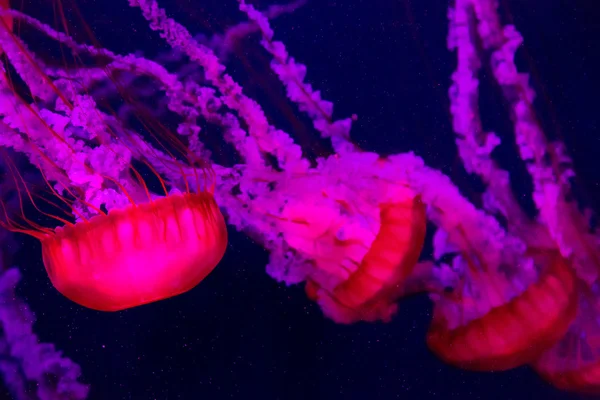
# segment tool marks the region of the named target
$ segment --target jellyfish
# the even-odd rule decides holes
[[[454,261],[453,269],[464,268],[460,285],[448,293],[442,293],[432,296],[435,305],[432,321],[427,334],[427,344],[432,351],[447,363],[469,370],[482,371],[499,371],[511,369],[534,361],[566,333],[577,312],[578,296],[576,281],[572,268],[557,252],[541,252],[532,256],[533,268],[530,274],[521,274],[518,267],[504,265],[502,271],[493,272],[486,269],[485,264],[473,265],[474,260],[467,258]]]
[[[172,297],[194,288],[215,268],[225,253],[227,236],[224,219],[211,193],[203,192],[170,195],[150,202],[113,209],[105,215],[101,215],[36,236],[41,240],[44,264],[54,287],[66,297],[79,304],[89,308],[104,311],[116,311]]]
[[[17,215],[11,215],[2,202],[2,228],[36,237],[41,242],[43,262],[53,286],[67,298],[83,306],[100,311],[117,311],[176,296],[195,287],[214,269],[224,255],[227,243],[227,234],[224,218],[214,198],[215,174],[210,163],[198,156],[192,156],[188,146],[151,118],[141,117],[148,137],[153,138],[162,151],[161,168],[176,171],[183,190],[169,190],[171,185],[142,156],[154,150],[115,117],[99,110],[91,95],[77,93],[75,71],[71,77],[63,79],[52,77],[51,69],[33,55],[12,31],[10,24],[2,19],[0,29],[2,47],[7,57],[36,100],[36,104],[29,105],[9,72],[3,70],[0,77],[3,121],[13,131],[3,134],[2,141],[15,150],[26,153],[43,174],[43,188],[31,186],[5,152],[9,173],[22,204]],[[59,226],[46,226],[29,217],[24,202],[39,215],[57,221]],[[154,194],[143,174],[154,178],[164,195]],[[97,72],[118,85],[118,78],[111,76],[109,70],[98,67]],[[143,161],[138,168],[131,163],[132,152]]]
[[[467,171],[480,179],[486,188],[482,198],[483,209],[507,226],[496,240],[508,241],[509,245],[499,249],[476,234],[476,227],[466,226],[462,220],[450,229],[442,226],[434,241],[439,268],[434,268],[432,273],[449,282],[446,291],[431,294],[434,304],[434,314],[427,338],[428,345],[441,359],[461,368],[484,371],[504,370],[533,363],[557,345],[577,322],[581,304],[580,294],[582,282],[591,282],[597,274],[593,246],[594,237],[585,216],[580,213],[573,199],[569,178],[573,176],[571,162],[559,143],[548,143],[537,120],[532,104],[535,95],[526,74],[519,73],[513,58],[523,40],[513,25],[502,26],[494,2],[486,0],[457,0],[448,13],[450,23],[448,46],[457,53],[458,64],[449,93],[458,150]],[[509,173],[498,166],[492,154],[501,139],[495,133],[484,130],[478,107],[479,91],[479,69],[485,60],[477,49],[478,40],[486,51],[495,81],[500,87],[510,110],[518,149],[532,178],[534,189],[533,199],[538,211],[534,216],[524,211],[510,190]]]
[[[354,160],[333,157],[322,165],[322,173],[277,181],[278,192],[263,196],[262,201],[279,207],[270,206],[268,211],[254,205],[249,211],[255,214],[264,214],[272,230],[279,232],[286,245],[297,257],[308,260],[300,278],[291,270],[271,270],[278,279],[289,282],[301,279],[305,281],[305,290],[309,298],[319,304],[326,316],[339,323],[351,323],[359,321],[389,320],[397,309],[396,303],[405,280],[416,265],[425,240],[426,221],[425,207],[419,195],[403,182],[380,182],[376,185],[369,184],[371,176],[359,173],[357,160],[363,158],[365,170],[386,162],[373,153],[354,156]],[[274,260],[272,268],[281,268],[283,260]],[[353,176],[355,180],[339,179],[343,176]],[[345,175],[349,168],[357,174]]]
[[[330,290],[323,290],[316,278],[308,278],[305,288],[309,298],[320,303],[329,303],[323,308],[340,320],[350,317],[354,314],[363,314],[360,319],[367,320],[369,311],[385,303],[394,304],[395,298],[394,293],[398,293],[398,287],[402,286],[416,265],[424,243],[426,227],[425,207],[419,196],[410,193],[398,195],[394,203],[380,204],[379,229],[369,248],[353,271],[337,284]],[[354,246],[351,240],[336,235],[329,253],[332,258],[337,251],[345,252],[346,248]],[[320,240],[319,245],[324,245],[324,241]]]

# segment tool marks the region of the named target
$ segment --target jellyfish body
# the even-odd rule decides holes
[[[327,315],[337,322],[348,323],[363,320],[389,319],[396,309],[395,302],[401,290],[402,283],[411,272],[416,264],[421,252],[425,238],[426,226],[426,216],[425,207],[419,196],[408,190],[400,191],[402,196],[397,197],[393,203],[387,203],[379,205],[380,217],[380,226],[375,238],[357,268],[330,290],[325,290],[313,280],[308,280],[306,290],[308,297],[320,303]],[[337,240],[337,250],[343,252],[345,244],[343,240]],[[351,240],[347,245],[352,246]]]
[[[5,121],[28,121],[21,124],[13,122],[15,149],[30,155],[41,172],[44,183],[35,190],[7,155],[2,153],[21,205],[14,216],[0,199],[0,227],[27,234],[41,240],[43,261],[51,282],[60,293],[82,306],[101,311],[117,311],[175,296],[193,288],[213,270],[223,256],[228,241],[224,219],[214,199],[214,171],[208,160],[192,151],[189,141],[181,140],[150,114],[142,112],[139,104],[125,92],[122,97],[136,113],[144,128],[143,133],[135,132],[123,121],[109,117],[113,114],[109,104],[98,104],[90,94],[80,95],[71,85],[47,74],[44,64],[26,50],[12,31],[12,20],[0,18],[0,33],[3,37],[7,59],[37,88],[34,95],[45,99],[46,108],[33,107],[23,98],[20,87],[14,85],[9,68],[0,75],[7,115],[18,111],[19,118],[6,118]],[[25,214],[32,212],[60,223],[59,227],[44,226]],[[166,196],[154,194],[145,179],[152,174]],[[106,71],[105,79],[120,88],[119,79]],[[137,157],[146,170],[141,173],[132,163],[132,157]],[[172,194],[177,183],[186,190],[181,194]],[[74,57],[75,69],[82,66],[78,57]],[[8,7],[7,2],[0,1],[0,8]],[[53,101],[63,106],[52,109]],[[144,142],[144,134],[150,143]]]
[[[224,219],[212,196],[208,193],[173,195],[152,202],[113,210],[107,215],[100,215],[74,225],[56,229],[55,233],[42,238],[43,260],[50,279],[57,290],[72,301],[89,308],[104,311],[116,311],[164,299],[183,293],[194,287],[212,271],[224,254],[227,242],[227,234]]]
[[[427,336],[427,342],[430,349],[445,362],[467,370],[482,371],[495,371],[506,370],[532,362],[562,337],[575,317],[578,300],[574,275],[570,267],[560,255],[552,253],[537,255],[538,261],[547,266],[541,274],[537,282],[532,284],[522,293],[501,306],[494,307],[484,315],[460,326],[451,327],[448,318],[436,308]]]

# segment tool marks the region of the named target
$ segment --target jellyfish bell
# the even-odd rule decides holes
[[[397,309],[395,302],[404,282],[416,265],[424,243],[426,226],[425,207],[419,196],[406,193],[405,197],[398,198],[395,203],[379,205],[380,226],[374,239],[355,270],[330,290],[320,290],[315,282],[310,279],[306,288],[307,294],[321,304],[327,314],[340,322],[353,322],[357,320],[373,320],[380,319],[388,322]],[[345,243],[340,243],[342,248]]]
[[[577,309],[578,295],[574,273],[568,262],[557,253],[545,251],[531,254],[539,272],[536,280],[519,293],[513,291],[510,286],[520,286],[519,277],[510,282],[495,275],[477,273],[472,268],[469,272],[471,284],[477,287],[477,292],[468,294],[461,297],[461,293],[453,293],[440,296],[435,303],[434,314],[427,336],[427,344],[436,355],[446,362],[464,369],[476,371],[498,371],[510,369],[533,362],[545,351],[556,343],[564,334],[575,317]],[[458,292],[468,293],[468,288],[458,289]],[[504,280],[509,287],[498,287]],[[449,308],[447,303],[454,303]]]
[[[312,177],[290,180],[285,188],[286,198],[275,220],[274,228],[283,234],[287,244],[303,257],[310,261],[302,280],[306,281],[305,290],[308,298],[318,303],[327,317],[339,323],[353,323],[359,321],[389,320],[397,309],[396,302],[400,296],[402,285],[413,270],[421,253],[425,238],[426,222],[425,207],[419,195],[402,182],[379,182],[367,185],[362,181],[370,177],[359,167],[356,173],[343,161],[334,157],[327,161],[319,179]],[[355,165],[363,166],[367,163],[381,163],[377,156],[366,153],[355,157],[362,157],[364,163]]]
[[[54,233],[41,238],[44,265],[55,288],[69,299],[88,308],[104,311],[116,311],[172,297],[190,290],[201,282],[217,265],[225,253],[227,238],[225,222],[212,195],[207,193],[193,194],[184,193],[166,197],[152,202],[113,210],[106,215],[95,216],[88,221],[55,229]]]
[[[58,77],[48,75],[59,68],[49,68],[25,47],[6,22],[2,22],[0,29],[7,59],[17,73],[7,68],[1,74],[3,122],[11,129],[3,133],[3,144],[27,156],[41,173],[41,185],[31,185],[10,151],[1,154],[21,205],[15,210],[0,202],[0,225],[9,230],[30,235],[40,240],[45,268],[54,287],[67,298],[83,306],[100,311],[118,311],[179,295],[198,285],[216,266],[224,255],[227,243],[227,232],[223,216],[214,198],[215,174],[209,161],[167,128],[150,113],[145,112],[128,92],[122,96],[138,120],[142,133],[133,130],[105,105],[97,104],[95,97],[79,86],[77,80],[86,78],[86,72],[93,70],[119,90],[122,86],[115,75],[103,64],[91,68],[77,63],[77,54],[73,57],[75,66],[63,66]],[[47,219],[62,226],[48,226]]]

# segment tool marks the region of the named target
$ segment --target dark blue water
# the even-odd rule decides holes
[[[92,385],[90,400],[298,399],[356,400],[387,399],[578,399],[551,388],[526,367],[503,373],[470,373],[447,366],[428,352],[424,340],[432,308],[425,296],[403,300],[397,317],[389,324],[337,325],[323,318],[318,307],[308,301],[301,287],[284,287],[266,275],[267,253],[245,236],[231,230],[229,247],[223,262],[197,289],[176,298],[116,314],[99,313],[78,307],[62,297],[51,287],[42,264],[38,242],[21,236],[22,250],[14,261],[23,269],[24,279],[19,291],[37,314],[36,331],[42,340],[54,343],[82,367],[85,379]],[[454,178],[466,194],[475,190],[457,163],[449,116],[447,92],[456,59],[446,48],[448,0],[310,0],[306,6],[273,22],[277,37],[285,42],[292,54],[309,68],[308,79],[336,104],[336,116],[359,115],[352,136],[364,149],[389,154],[412,150]],[[525,39],[526,47],[519,55],[519,66],[533,74],[540,115],[548,135],[566,141],[578,173],[578,185],[590,205],[600,210],[600,133],[599,129],[600,91],[600,8],[590,0],[514,0],[501,2],[504,15],[515,23]],[[285,110],[282,90],[269,75],[257,42],[247,41],[232,55],[231,73],[245,83],[254,73],[265,81],[248,83],[248,91],[264,105],[272,121],[303,140],[311,157],[326,147],[294,107]],[[150,56],[167,49],[125,0],[80,1],[85,18],[102,44],[121,53],[140,49]],[[234,0],[173,0],[160,2],[193,32],[219,31],[242,18]],[[503,163],[513,170],[513,185],[527,198],[527,183],[514,154],[508,114],[495,87],[484,79],[481,106],[485,123],[506,137]],[[248,60],[254,69],[245,69],[242,60]],[[263,8],[272,1],[253,2]]]

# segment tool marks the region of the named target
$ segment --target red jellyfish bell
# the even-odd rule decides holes
[[[190,290],[201,282],[216,266],[224,255],[227,244],[227,232],[224,219],[213,196],[211,186],[209,190],[192,193],[169,194],[159,199],[150,197],[147,202],[135,203],[119,208],[114,208],[107,213],[101,212],[97,215],[74,223],[57,216],[52,216],[64,222],[64,227],[47,228],[29,220],[23,213],[18,221],[10,219],[7,212],[9,206],[0,200],[0,209],[5,218],[0,225],[12,231],[28,234],[40,240],[45,268],[54,287],[67,298],[85,307],[101,311],[117,311],[172,297]],[[23,180],[15,165],[7,157],[8,165],[18,190],[19,180]],[[66,202],[70,201],[54,191],[55,196]],[[26,188],[28,198],[37,197]],[[21,212],[26,208],[21,204]],[[53,215],[41,211],[46,216]],[[25,196],[19,195],[22,202]]]
[[[458,301],[454,318],[449,318],[443,297],[435,305],[433,320],[427,336],[427,342],[431,350],[446,362],[464,369],[478,371],[494,371],[507,370],[532,362],[548,348],[554,345],[566,331],[575,316],[578,299],[574,275],[566,261],[558,254],[547,252],[532,255],[539,271],[538,279],[520,294],[510,299],[493,302],[497,305],[479,317],[463,319],[469,309],[477,309],[488,301],[479,295],[476,300],[465,297]],[[495,282],[493,278],[486,282],[487,274],[480,274],[472,268],[469,274],[471,281],[481,287],[480,294],[491,298],[507,291],[500,286],[501,281]],[[518,284],[518,277],[513,277],[511,284]]]
[[[324,275],[314,274],[307,282],[305,289],[309,298],[318,301],[327,316],[340,323],[352,323],[358,321],[388,320],[395,311],[395,303],[405,280],[411,273],[417,262],[425,239],[426,225],[426,216],[425,207],[420,197],[407,187],[396,187],[397,196],[387,202],[379,204],[379,229],[365,254],[352,272],[344,274],[342,279],[323,278]],[[348,263],[347,259],[352,254],[357,243],[362,244],[355,239],[341,239],[332,234],[330,239],[320,238],[321,245],[328,248],[322,258],[338,260],[340,264]],[[345,220],[340,220],[332,225],[332,231],[336,231],[338,227]],[[328,245],[327,240],[332,240]]]
[[[216,266],[224,254],[227,242],[227,234],[224,219],[212,195],[206,192],[198,194],[187,193],[169,196],[147,203],[114,210],[106,215],[100,215],[83,222],[61,228],[41,239],[44,263],[49,276],[56,289],[72,301],[89,308],[104,311],[116,311],[172,297],[190,290],[203,280]]]
[[[425,207],[418,196],[405,199],[399,199],[397,203],[381,205],[381,225],[378,234],[357,270],[348,277],[348,279],[336,286],[332,294],[339,306],[358,311],[362,309],[364,312],[381,301],[386,302],[395,300],[394,295],[398,292],[398,288],[410,273],[416,264],[424,242],[426,227]]]

